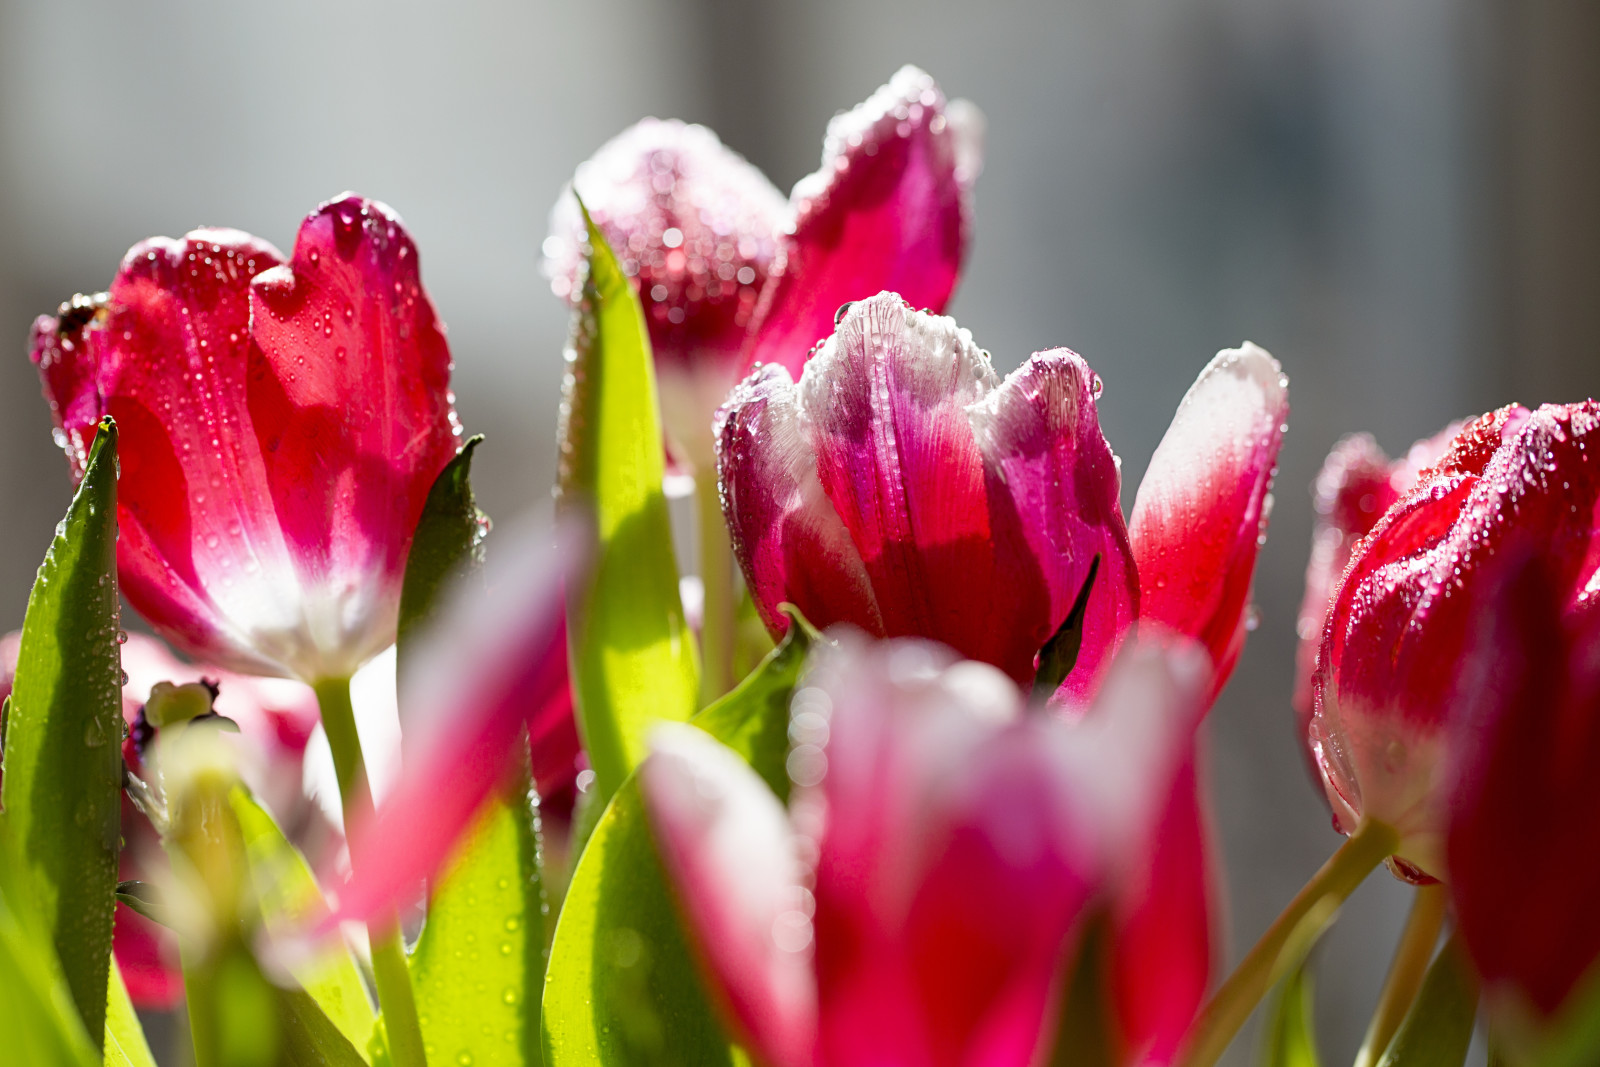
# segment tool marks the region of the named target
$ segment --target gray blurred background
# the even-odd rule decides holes
[[[1276,353],[1291,378],[1293,413],[1256,587],[1262,621],[1211,721],[1213,772],[1231,890],[1231,952],[1236,958],[1337,843],[1297,748],[1289,707],[1295,618],[1311,523],[1307,486],[1338,435],[1367,428],[1393,453],[1455,418],[1506,402],[1580,399],[1600,387],[1600,11],[1592,0],[1139,0],[936,2],[813,0],[589,0],[585,3],[124,3],[0,0],[0,339],[0,631],[19,626],[31,577],[68,499],[67,473],[25,352],[28,322],[76,291],[103,288],[133,241],[211,223],[251,230],[288,249],[302,214],[347,187],[390,202],[407,218],[422,251],[425,280],[450,329],[462,421],[490,437],[474,469],[483,504],[500,517],[548,497],[565,316],[537,271],[547,209],[576,163],[646,113],[706,122],[785,188],[816,165],[826,119],[863,98],[905,61],[928,68],[950,95],[973,98],[988,115],[987,163],[977,189],[976,242],[952,311],[1006,371],[1034,350],[1064,344],[1084,354],[1106,381],[1101,418],[1132,490],[1181,395],[1209,355],[1248,337]],[[1318,1012],[1328,1063],[1350,1062],[1407,905],[1408,891],[1382,874],[1360,890],[1322,950]],[[1230,1062],[1252,1059],[1248,1035]]]

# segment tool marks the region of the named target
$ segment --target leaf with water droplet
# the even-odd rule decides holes
[[[722,1030],[689,948],[649,826],[636,778],[630,775],[601,816],[575,870],[558,921],[543,997],[544,1067],[605,1067],[671,1061],[716,1067],[749,1063]],[[741,755],[782,796],[786,794],[790,699],[816,632],[793,611],[793,621],[782,643],[735,689],[691,720]]]
[[[4,777],[0,789],[6,820],[20,854],[21,877],[34,897],[87,1032],[96,1045],[103,1041],[116,885],[122,763],[119,746],[105,742],[121,735],[120,659],[116,570],[116,426],[108,417],[98,427],[82,481],[44,561],[25,616],[7,724]]]
[[[699,672],[694,639],[683,610],[663,478],[665,466],[652,356],[640,300],[596,226],[586,216],[590,246],[581,304],[574,312],[560,439],[559,501],[564,510],[588,510],[598,538],[589,588],[574,590],[569,615],[575,707],[601,798],[610,797],[645,754],[646,737],[656,721],[689,719],[698,704]]]

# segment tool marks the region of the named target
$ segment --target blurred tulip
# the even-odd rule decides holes
[[[617,136],[578,169],[572,184],[634,281],[646,311],[667,431],[681,457],[709,470],[711,415],[750,360],[783,362],[797,375],[806,351],[828,333],[838,305],[881,288],[895,288],[919,305],[942,309],[955,285],[969,239],[971,189],[980,166],[978,112],[963,100],[948,105],[930,76],[908,65],[861,105],[829,122],[820,170],[799,183],[787,202],[766,177],[701,126],[648,118]],[[576,199],[568,192],[556,204],[543,250],[556,295],[574,301],[586,241]]]
[[[1368,534],[1387,510],[1414,487],[1421,473],[1442,457],[1464,425],[1458,420],[1433,437],[1415,443],[1403,458],[1391,461],[1369,434],[1353,434],[1339,441],[1329,453],[1313,487],[1314,527],[1305,591],[1297,623],[1298,644],[1294,704],[1303,737],[1308,726],[1312,708],[1311,680],[1330,601],[1338,586],[1357,543]]]
[[[1250,573],[1266,520],[1267,496],[1287,409],[1285,382],[1275,361],[1254,345],[1218,354],[1189,391],[1139,490],[1132,543],[1121,513],[1119,464],[1100,431],[1096,408],[1101,381],[1079,356],[1062,348],[1038,354],[1001,382],[988,357],[953,320],[914,311],[893,293],[853,303],[795,384],[783,366],[764,367],[739,385],[718,416],[719,469],[724,509],[748,587],[774,635],[787,625],[777,605],[792,601],[819,627],[847,621],[877,636],[924,636],[946,643],[967,657],[996,665],[1021,685],[1033,680],[1037,653],[1063,623],[1099,556],[1077,660],[1061,689],[1063,699],[1084,702],[1128,625],[1143,614],[1205,643],[1217,663],[1220,686],[1242,638]]]
[[[1484,981],[1489,1003],[1511,1023],[1548,1022],[1600,959],[1600,852],[1595,846],[1600,802],[1592,777],[1600,756],[1600,610],[1592,592],[1573,603],[1569,565],[1555,557],[1507,549],[1500,571],[1507,576],[1479,599],[1481,613],[1462,660],[1441,809],[1448,821],[1446,865],[1459,930]]]
[[[98,416],[111,413],[121,428],[118,574],[123,594],[163,636],[193,657],[253,673],[315,681],[345,678],[394,640],[400,584],[413,531],[432,482],[457,448],[449,353],[432,304],[421,286],[415,246],[398,217],[383,204],[348,195],[320,206],[303,224],[288,262],[271,244],[234,230],[198,230],[177,241],[156,237],[130,249],[108,294],[76,299],[33,325],[32,352],[75,476],[79,477]]]
[[[1190,645],[1153,642],[1122,654],[1096,705],[1079,723],[1027,712],[1016,688],[999,671],[916,640],[871,644],[845,632],[838,649],[822,652],[794,700],[794,791],[788,812],[739,758],[691,726],[662,727],[640,781],[665,862],[719,1000],[760,1060],[777,1065],[1032,1063],[1053,1032],[1053,1011],[1072,945],[1091,911],[1149,886],[1141,874],[1172,785],[1185,766],[1210,682],[1204,656]],[[1137,980],[1152,980],[1163,962],[1152,953]]]
[[[1444,869],[1444,832],[1434,794],[1444,735],[1459,680],[1468,665],[1467,644],[1472,621],[1487,609],[1492,588],[1485,566],[1514,538],[1537,537],[1562,611],[1577,610],[1595,597],[1600,464],[1592,460],[1586,444],[1600,440],[1600,404],[1590,401],[1528,410],[1515,404],[1483,416],[1462,429],[1445,453],[1358,543],[1328,611],[1314,677],[1309,741],[1340,829],[1349,834],[1363,818],[1375,818],[1400,834],[1395,870],[1414,881],[1440,877]]]

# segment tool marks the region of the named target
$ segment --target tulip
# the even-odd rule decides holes
[[[1029,1064],[1049,1042],[1061,981],[1088,916],[1143,880],[1138,873],[1175,777],[1187,758],[1209,683],[1204,656],[1192,646],[1154,642],[1122,656],[1094,708],[1078,723],[1027,713],[1017,689],[1000,671],[915,640],[872,645],[846,631],[838,649],[822,653],[794,700],[792,772],[797,783],[787,811],[739,758],[692,726],[662,726],[639,773],[643,795],[677,896],[719,1002],[758,1060],[780,1066],[865,1064]]]
[[[806,351],[829,331],[834,310],[845,301],[887,286],[921,305],[942,309],[955,286],[970,234],[970,193],[978,172],[980,115],[964,100],[948,105],[930,76],[908,65],[856,109],[829,122],[820,170],[800,182],[787,202],[766,177],[701,126],[648,118],[626,130],[579,167],[572,184],[635,284],[645,308],[668,433],[682,458],[709,469],[711,415],[750,360],[785,361],[796,375]],[[554,207],[544,253],[556,295],[575,302],[586,241],[581,214],[569,189]]]
[[[1483,596],[1456,693],[1442,784],[1448,878],[1459,931],[1485,984],[1489,1004],[1511,1037],[1514,1025],[1549,1023],[1600,957],[1600,852],[1595,849],[1595,827],[1600,824],[1600,794],[1593,786],[1593,768],[1600,759],[1600,620],[1592,591],[1573,602],[1568,562],[1545,551],[1537,528],[1521,552],[1509,545],[1498,572],[1480,579],[1493,588]]]
[[[1383,514],[1415,485],[1422,472],[1440,459],[1463,426],[1458,420],[1433,437],[1416,442],[1402,458],[1391,461],[1369,434],[1353,434],[1338,442],[1328,456],[1314,484],[1313,499],[1315,519],[1305,592],[1297,623],[1298,644],[1294,704],[1303,737],[1311,715],[1311,680],[1329,605],[1356,544],[1371,531]]]
[[[121,591],[161,635],[199,661],[313,682],[345,678],[394,640],[401,580],[413,531],[434,478],[455,452],[458,434],[443,327],[421,285],[416,247],[397,216],[383,204],[348,195],[320,206],[303,222],[290,259],[260,239],[232,230],[196,230],[180,240],[153,238],[130,249],[108,293],[78,298],[33,324],[32,351],[75,477],[80,477],[98,416],[115,416],[121,431],[118,566]]]
[[[1586,450],[1600,423],[1600,403],[1543,406],[1533,412],[1515,404],[1480,417],[1461,430],[1443,456],[1384,515],[1357,546],[1328,610],[1312,684],[1313,704],[1308,739],[1339,829],[1349,834],[1366,818],[1382,823],[1399,835],[1394,870],[1415,881],[1437,879],[1445,872],[1443,830],[1435,795],[1442,748],[1466,654],[1471,621],[1485,611],[1493,588],[1487,566],[1513,538],[1538,537],[1562,611],[1576,610],[1594,597],[1597,506],[1600,502],[1600,468]]]
[[[1064,622],[1098,558],[1076,664],[1059,693],[1066,702],[1084,703],[1129,624],[1144,615],[1205,643],[1223,678],[1242,638],[1249,576],[1268,512],[1266,498],[1287,410],[1285,384],[1275,360],[1253,345],[1219,354],[1186,396],[1139,489],[1131,535],[1121,513],[1119,465],[1097,424],[1098,377],[1079,356],[1063,348],[1037,354],[1001,382],[969,334],[952,320],[912,310],[895,293],[853,303],[794,384],[785,366],[764,366],[739,385],[718,415],[719,468],[724,511],[748,588],[774,636],[788,624],[777,605],[792,601],[819,627],[846,621],[876,636],[921,636],[941,641],[969,658],[996,665],[1020,685],[1035,679],[1035,655]]]

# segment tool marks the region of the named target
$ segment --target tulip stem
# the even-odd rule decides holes
[[[1187,1037],[1181,1067],[1212,1067],[1268,990],[1297,953],[1288,950],[1295,945],[1302,945],[1331,920],[1338,907],[1396,847],[1399,839],[1394,830],[1380,822],[1365,820],[1292,900],[1200,1012]]]
[[[734,676],[736,625],[736,595],[733,575],[734,563],[730,539],[722,511],[715,471],[700,471],[695,480],[697,506],[700,573],[704,595],[701,631],[702,663],[702,703],[708,704],[730,691],[737,680]]]
[[[1409,915],[1362,1046],[1355,1061],[1355,1067],[1374,1067],[1383,1055],[1420,989],[1442,927],[1446,910],[1447,894],[1443,885],[1431,885],[1418,888]]]
[[[398,916],[393,912],[370,919],[368,926],[374,982],[393,1064],[397,1067],[427,1067],[423,1042]],[[374,806],[349,692],[349,679],[332,679],[316,683],[315,689],[340,788],[347,839],[353,828],[370,819]]]

